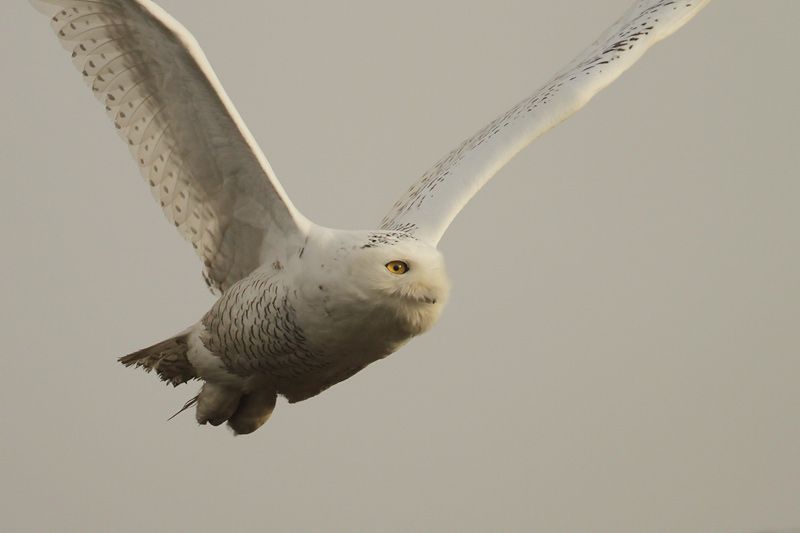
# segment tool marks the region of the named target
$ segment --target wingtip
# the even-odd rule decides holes
[[[50,17],[58,10],[58,6],[44,0],[28,0],[28,3],[35,9],[39,12]]]

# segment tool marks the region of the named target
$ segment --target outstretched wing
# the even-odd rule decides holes
[[[256,268],[268,254],[280,256],[287,246],[304,238],[309,222],[293,207],[264,156],[232,104],[192,34],[150,0],[30,0],[36,8],[52,17],[50,23],[97,98],[103,103],[165,213],[184,238],[190,241],[205,265],[205,276],[212,289],[224,290]]]
[[[565,119],[585,105],[593,96],[612,82],[643,55],[647,49],[679,28],[700,11],[711,0],[639,0],[610,28],[577,58],[534,94],[517,104],[448,154],[423,176],[394,206],[382,223],[382,229],[404,231],[435,245],[464,205],[514,156],[536,138]]]

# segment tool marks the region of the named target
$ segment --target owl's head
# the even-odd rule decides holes
[[[447,300],[450,286],[442,254],[434,247],[399,232],[375,232],[367,233],[365,239],[351,249],[348,259],[348,277],[369,301],[396,314],[398,319],[405,322],[415,335],[427,330],[438,318]]]

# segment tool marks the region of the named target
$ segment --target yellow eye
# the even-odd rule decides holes
[[[405,274],[409,269],[408,264],[403,261],[395,260],[390,262],[385,265],[386,267],[391,273],[399,275]]]

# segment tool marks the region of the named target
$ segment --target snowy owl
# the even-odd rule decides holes
[[[708,4],[708,0],[640,0],[570,64],[539,89],[455,148],[424,174],[392,208],[376,230],[339,231],[314,224],[294,207],[191,34],[151,0],[30,0],[51,18],[51,25],[97,98],[101,100],[164,212],[202,260],[206,282],[220,297],[202,319],[169,339],[121,358],[122,364],[153,370],[164,380],[176,385],[196,379],[204,382],[198,394],[183,407],[195,407],[197,422],[217,426],[227,421],[236,434],[252,433],[268,420],[280,394],[293,403],[310,398],[391,353],[435,324],[448,298],[449,285],[444,260],[436,245],[453,219],[475,193],[526,145],[585,105],[595,95],[639,59],[650,46],[679,28]]]

